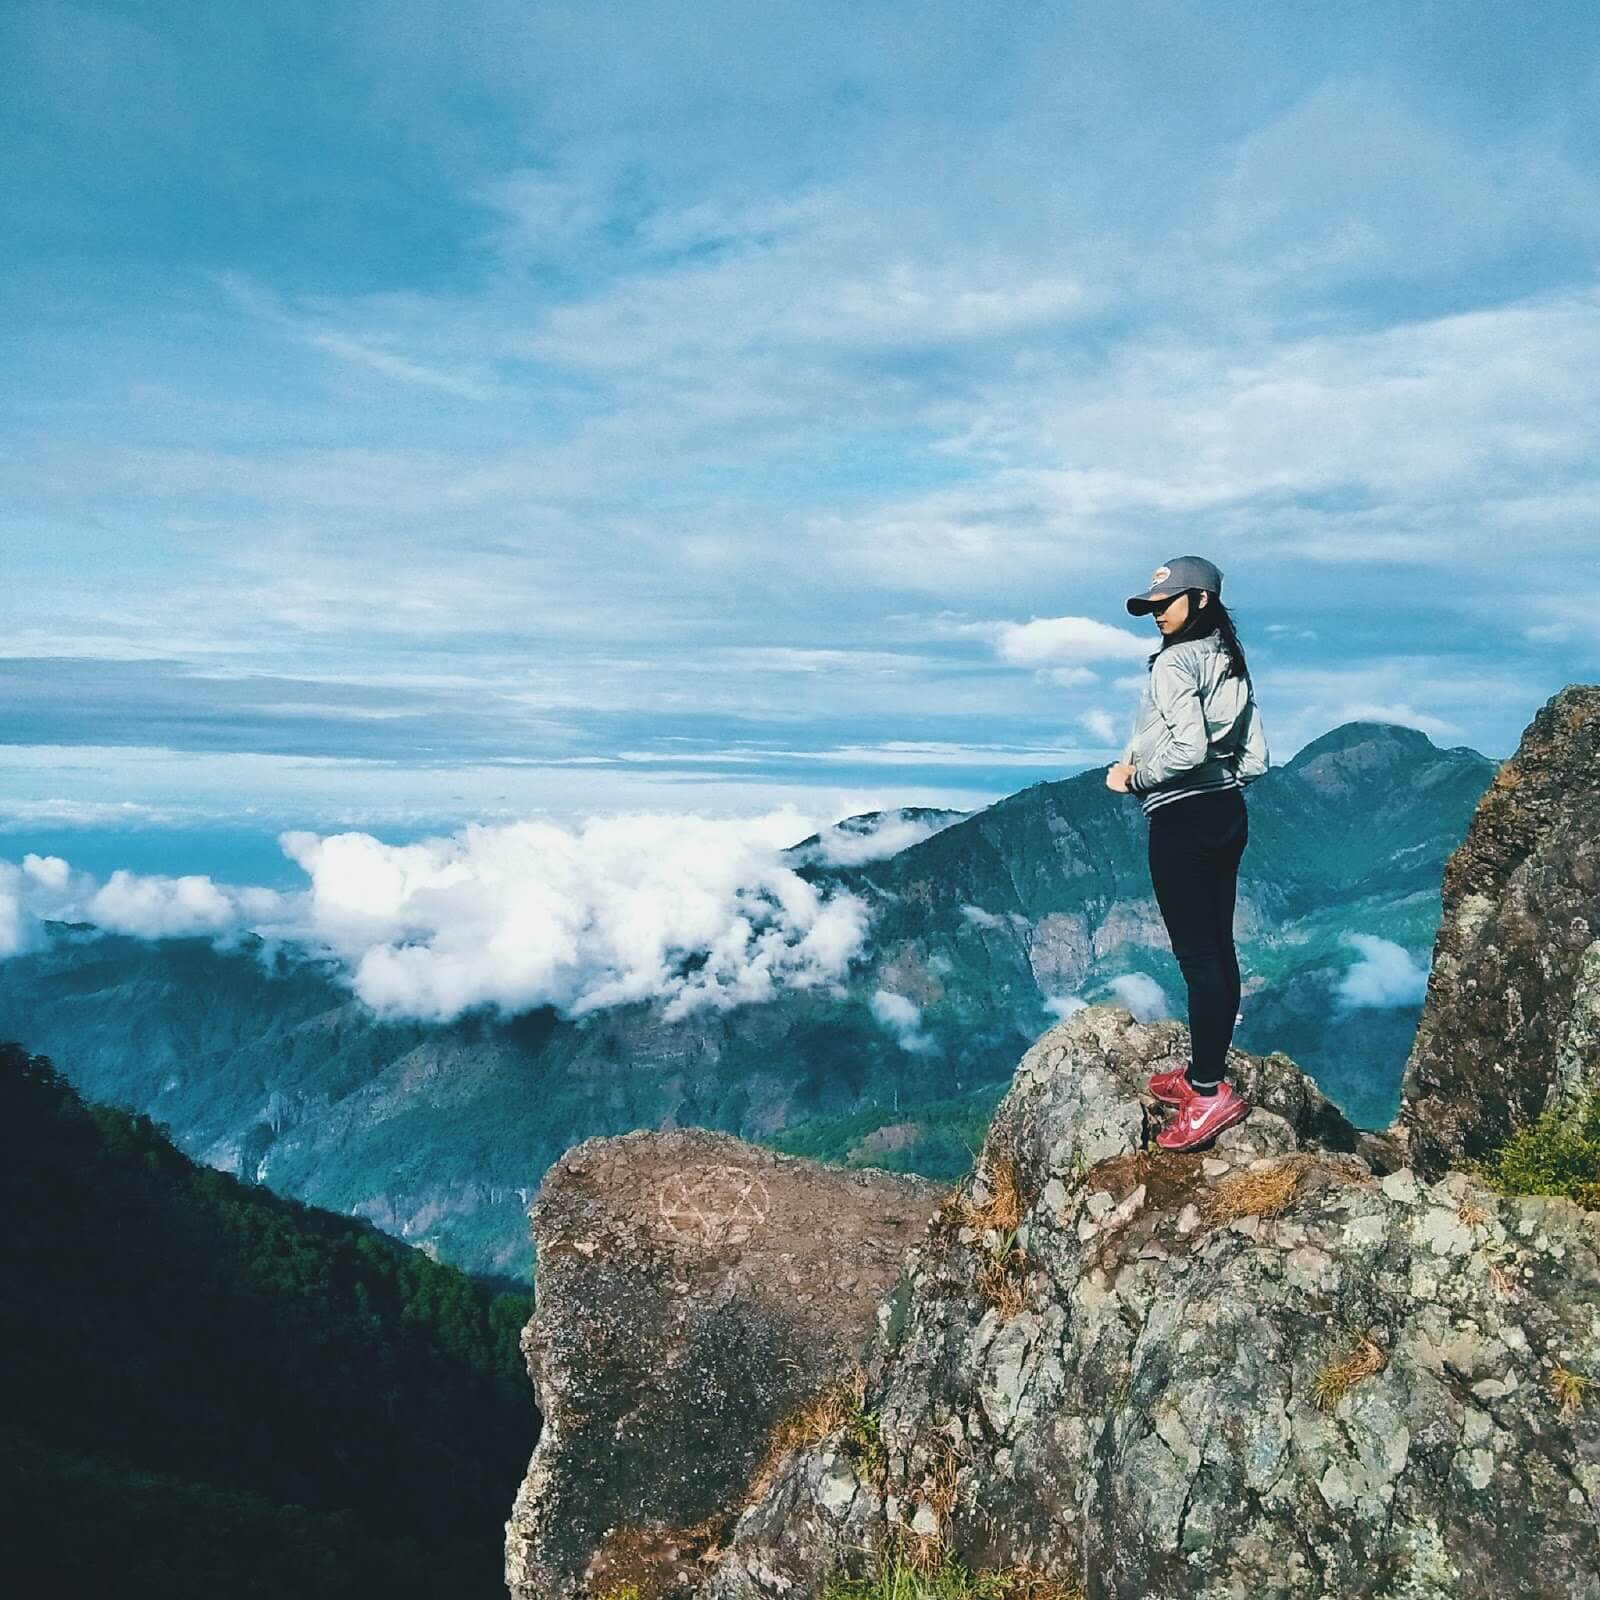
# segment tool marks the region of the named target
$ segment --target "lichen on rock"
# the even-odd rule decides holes
[[[1465,1157],[1483,1158],[1547,1107],[1569,1102],[1600,1086],[1600,686],[1573,684],[1551,697],[1526,728],[1517,749],[1479,801],[1466,837],[1447,862],[1442,891],[1442,919],[1436,939],[1425,1007],[1405,1070],[1396,1132],[1417,1168],[1434,1176]]]
[[[1275,1080],[1293,1068],[1280,1059],[1236,1061],[1237,1076],[1297,1114],[1253,1116],[1223,1134],[1208,1157],[1151,1153],[1143,1079],[1182,1051],[1177,1024],[1140,1025],[1120,1006],[1080,1010],[1032,1047],[997,1113],[981,1163],[1015,1162],[1033,1270],[1026,1309],[1006,1321],[973,1288],[984,1240],[938,1229],[910,1253],[898,1333],[869,1353],[870,1391],[885,1458],[881,1484],[862,1480],[838,1519],[805,1492],[832,1442],[797,1451],[769,1497],[743,1513],[706,1588],[721,1600],[820,1595],[828,1573],[865,1574],[911,1537],[976,1571],[1027,1565],[1093,1597],[1354,1596],[1600,1596],[1599,1406],[1558,1404],[1546,1378],[1552,1367],[1600,1371],[1600,1237],[1593,1218],[1569,1203],[1498,1197],[1461,1172],[1431,1183],[1409,1168],[1382,1179],[1346,1146],[1354,1142],[1307,1084],[1302,1097]],[[927,1487],[948,1457],[953,1494],[930,1526]]]

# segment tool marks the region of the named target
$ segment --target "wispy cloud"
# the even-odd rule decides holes
[[[911,815],[897,808],[866,818],[851,818],[821,830],[815,841],[796,853],[797,863],[825,866],[853,866],[889,858],[949,826],[965,813],[957,812]]]
[[[490,391],[483,382],[451,371],[433,367],[386,346],[384,342],[330,325],[312,316],[290,310],[278,297],[235,272],[217,275],[217,282],[245,311],[282,331],[284,335],[340,361],[363,367],[389,380],[439,390],[478,402],[490,398]]]
[[[1341,934],[1341,942],[1354,947],[1359,953],[1359,959],[1347,969],[1335,987],[1335,1001],[1343,1009],[1390,1007],[1421,1004],[1425,1000],[1429,969],[1426,962],[1420,961],[1398,944],[1381,937],[1355,932]]]
[[[1158,1020],[1173,1015],[1171,1002],[1159,983],[1147,974],[1133,972],[1120,975],[1110,980],[1110,986],[1120,1002],[1126,1005],[1136,1020],[1143,1022]]]
[[[937,1042],[922,1029],[922,1011],[916,1003],[902,994],[879,988],[870,998],[870,1010],[874,1018],[893,1035],[902,1049],[913,1054],[931,1053],[937,1049]]]
[[[45,781],[62,800],[125,800],[162,751],[388,761],[420,790],[453,762],[465,787],[496,759],[740,785],[757,810],[808,772],[959,770],[973,787],[1036,763],[1106,760],[1154,633],[1128,624],[1122,599],[1170,554],[1205,552],[1225,570],[1275,749],[1290,750],[1347,715],[1383,715],[1498,753],[1550,691],[1600,670],[1596,609],[1563,580],[1586,570],[1600,494],[1591,442],[1600,419],[1599,161],[1571,132],[1599,58],[1577,12],[1491,18],[1446,37],[1369,3],[1303,18],[1096,5],[1019,11],[1002,30],[970,7],[934,0],[922,30],[867,7],[706,8],[696,29],[649,5],[584,12],[421,3],[412,28],[208,17],[180,29],[157,7],[13,7],[0,21],[0,81],[16,127],[0,151],[17,292],[0,407],[7,520],[8,683],[25,683],[6,736],[43,748],[119,748],[94,795]],[[259,109],[295,83],[295,137]]]

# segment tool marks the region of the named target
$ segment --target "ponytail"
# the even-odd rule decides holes
[[[1198,603],[1199,589],[1192,588],[1185,591],[1189,597],[1190,612],[1188,622],[1178,633],[1164,637],[1161,646],[1147,658],[1147,666],[1151,667],[1164,649],[1187,640],[1205,637],[1213,633],[1219,634],[1229,661],[1228,675],[1248,677],[1248,669],[1243,648],[1238,638],[1233,618],[1217,594],[1210,592],[1207,604],[1202,609]]]

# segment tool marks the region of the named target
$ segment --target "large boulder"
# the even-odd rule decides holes
[[[1600,685],[1571,685],[1556,694],[1538,713],[1478,804],[1465,840],[1450,857],[1443,877],[1442,908],[1425,1005],[1403,1078],[1401,1109],[1395,1127],[1417,1169],[1434,1177],[1461,1158],[1483,1156],[1550,1105],[1567,1104],[1600,1084]]]
[[[586,1139],[547,1171],[531,1213],[537,1251],[535,1313],[521,1341],[545,1421],[506,1531],[506,1579],[515,1600],[554,1600],[634,1585],[653,1598],[698,1592],[708,1555],[758,1475],[777,1425],[797,1405],[849,1372],[873,1330],[875,1309],[948,1189],[919,1178],[822,1166],[703,1129]]]
[[[1431,1182],[1408,1166],[1379,1177],[1284,1058],[1234,1059],[1235,1075],[1258,1107],[1205,1153],[1171,1156],[1147,1144],[1157,1109],[1143,1092],[1147,1073],[1184,1058],[1185,1030],[1173,1023],[1142,1027],[1120,1006],[1093,1006],[1048,1031],[1024,1057],[971,1175],[943,1207],[880,1310],[857,1410],[794,1446],[728,1535],[705,1591],[718,1600],[816,1600],[833,1574],[861,1576],[896,1560],[927,1570],[950,1562],[1091,1600],[1502,1600],[1600,1600],[1600,1405],[1586,1386],[1600,1375],[1600,1235],[1595,1216],[1564,1200],[1500,1198],[1460,1171]]]

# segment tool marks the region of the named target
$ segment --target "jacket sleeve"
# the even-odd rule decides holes
[[[1149,764],[1136,764],[1130,787],[1140,793],[1202,763],[1209,751],[1209,737],[1198,683],[1191,671],[1174,656],[1159,657],[1151,670],[1150,688],[1155,709],[1172,737]]]
[[[1252,693],[1242,717],[1243,726],[1234,760],[1234,771],[1241,784],[1249,784],[1269,771],[1270,758],[1261,719]]]

